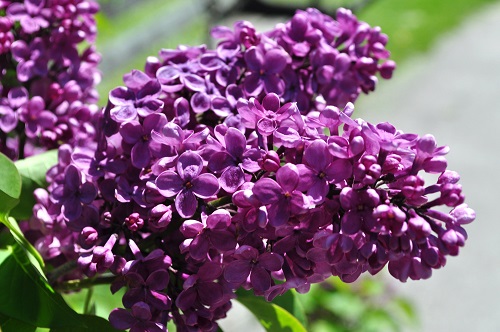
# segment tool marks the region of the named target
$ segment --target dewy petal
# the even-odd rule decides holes
[[[195,214],[198,204],[196,197],[191,190],[187,189],[182,189],[178,194],[175,199],[175,204],[177,211],[181,217],[186,218],[190,218]]]
[[[270,204],[278,202],[283,195],[283,191],[280,185],[275,181],[271,179],[267,178],[262,178],[256,182],[252,190],[257,199],[264,204]]]
[[[230,283],[241,284],[246,281],[251,270],[251,266],[250,261],[246,260],[235,260],[227,265],[224,271],[224,279]]]
[[[164,171],[156,179],[155,183],[161,195],[165,197],[170,197],[174,196],[182,190],[184,182],[176,172],[170,171]]]
[[[219,188],[219,183],[216,177],[212,174],[208,173],[204,173],[195,178],[191,182],[192,186],[191,191],[197,196],[204,199],[208,198],[214,195],[218,192]]]
[[[179,175],[183,180],[188,181],[193,179],[198,176],[201,172],[203,167],[203,161],[200,155],[194,152],[190,151],[185,151],[179,158],[177,164],[177,171]]]

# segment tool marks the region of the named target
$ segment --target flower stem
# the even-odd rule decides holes
[[[72,271],[76,268],[77,268],[77,262],[76,260],[72,260],[67,262],[51,271],[47,273],[47,278],[50,284],[54,284],[57,280],[60,277]]]
[[[81,279],[65,281],[57,284],[54,287],[56,290],[64,292],[65,291],[74,291],[79,290],[83,288],[90,288],[96,285],[111,284],[117,277],[113,275],[106,276],[102,276],[94,278],[90,278],[79,280]]]

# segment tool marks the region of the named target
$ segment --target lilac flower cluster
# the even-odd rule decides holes
[[[100,74],[97,70],[97,65],[100,59],[93,46],[96,30],[94,15],[98,10],[98,4],[91,0],[26,0],[22,1],[0,1],[0,151],[13,159],[19,159],[36,153],[36,149],[53,149],[64,143],[79,144],[95,134],[95,129],[90,120],[97,111],[97,106],[91,105],[97,101],[97,94],[94,87],[100,80]],[[84,49],[80,48],[83,43],[89,45]]]
[[[123,307],[110,313],[110,322],[117,328],[135,331],[165,331],[167,322],[173,320],[179,331],[217,331],[217,320],[225,316],[240,286],[270,300],[290,289],[307,292],[310,285],[334,275],[349,283],[365,272],[375,274],[387,265],[391,274],[400,280],[429,278],[433,270],[444,266],[447,255],[457,255],[467,236],[462,226],[473,221],[476,213],[465,204],[458,174],[447,169],[447,147],[439,147],[432,135],[405,134],[388,123],[372,124],[351,117],[357,95],[374,89],[377,73],[389,79],[395,63],[379,61],[388,57],[386,36],[357,19],[349,10],[340,9],[335,20],[315,10],[299,11],[289,22],[260,35],[249,22],[237,22],[233,31],[219,26],[213,35],[221,40],[215,50],[182,46],[175,50],[162,50],[157,58],[148,58],[144,71],[135,70],[123,76],[125,85],[112,90],[98,126],[95,145],[77,146],[63,145],[59,150],[59,163],[48,172],[49,189],[39,189],[31,227],[43,234],[35,245],[55,266],[78,255],[79,272],[91,277],[105,273],[114,273],[113,292],[125,287]],[[424,174],[434,175],[435,181],[427,180]]]

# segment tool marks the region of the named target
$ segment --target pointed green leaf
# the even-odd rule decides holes
[[[104,318],[92,315],[80,315],[79,317],[83,324],[78,326],[64,327],[51,328],[50,332],[97,332],[95,331],[104,332],[117,332],[122,331],[116,329],[112,327],[110,323]]]
[[[60,295],[55,292],[40,273],[31,263],[25,251],[18,244],[11,248],[12,255],[5,259],[0,267],[0,314],[19,321],[29,325],[44,327],[54,327],[77,326],[82,325],[79,315],[66,304]]]
[[[36,330],[36,326],[33,326],[7,316],[0,314],[0,331],[3,332],[33,332]]]
[[[36,188],[46,187],[46,174],[47,170],[57,163],[58,151],[56,150],[52,150],[28,158],[17,161],[15,163],[22,180],[22,186],[19,204],[11,211],[10,215],[19,220],[24,220],[29,218],[32,214],[32,209],[35,203],[33,193]]]
[[[255,296],[253,297],[244,297],[238,298],[238,301],[250,310],[255,316],[266,330],[270,332],[305,332],[307,331],[303,325],[290,313],[281,307],[273,303],[267,302],[263,299]]]
[[[276,304],[289,312],[298,319],[303,326],[307,326],[307,321],[303,305],[299,298],[299,296],[296,291],[292,289],[280,296],[277,296],[272,302]]]
[[[12,161],[7,157],[3,154],[0,153],[0,168],[2,171],[0,178],[0,214],[4,215],[8,215],[9,211],[13,208],[18,204],[21,191],[21,178],[19,173],[16,167]]]
[[[0,214],[0,223],[3,223],[9,229],[11,234],[17,243],[29,253],[30,253],[33,258],[37,261],[38,265],[42,268],[44,267],[44,262],[42,257],[38,251],[34,247],[24,236],[18,225],[16,220],[14,218],[5,216]]]

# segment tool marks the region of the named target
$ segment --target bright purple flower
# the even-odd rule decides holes
[[[11,30],[13,23],[9,18],[5,17],[0,17],[0,54],[2,54],[6,53],[10,51],[11,45],[14,41],[14,36]]]
[[[109,100],[114,106],[110,111],[112,119],[118,122],[124,122],[136,119],[137,115],[145,117],[150,114],[160,112],[163,106],[163,102],[158,98],[161,92],[161,87],[159,83],[156,79],[152,79],[148,76],[140,71],[134,70],[123,78],[128,87],[119,87],[112,90],[109,94]]]
[[[262,204],[266,205],[269,215],[269,221],[272,226],[277,227],[286,223],[292,215],[302,214],[309,206],[309,201],[305,195],[297,189],[299,184],[301,174],[295,165],[288,163],[281,167],[276,173],[276,181],[269,178],[263,178],[257,181],[252,190],[254,195]]]
[[[14,20],[19,21],[24,32],[28,34],[32,34],[43,28],[47,28],[49,24],[48,20],[50,13],[49,9],[44,8],[45,6],[45,0],[25,0],[24,3],[14,3],[10,5],[7,9],[7,15]]]
[[[324,201],[329,190],[330,183],[338,183],[346,180],[352,175],[352,165],[347,159],[338,159],[334,160],[333,156],[329,153],[327,143],[322,140],[315,140],[305,149],[303,159],[305,167],[300,167],[302,179],[302,186],[307,188],[307,194],[312,198],[314,203],[318,204]]]
[[[244,170],[248,171],[252,173],[261,170],[257,162],[262,153],[257,149],[247,149],[246,138],[238,129],[232,128],[228,128],[224,137],[225,151],[217,152],[212,155],[208,163],[208,168],[216,173],[221,173],[219,181],[222,188],[229,193],[235,192],[245,181],[245,177]]]
[[[266,51],[263,46],[251,46],[244,54],[244,58],[250,72],[245,78],[244,83],[245,90],[249,96],[257,96],[263,91],[266,93],[275,93],[279,95],[283,94],[285,86],[284,82],[279,75],[285,68],[290,61],[290,55],[280,48],[274,48]]]
[[[152,150],[158,150],[160,149],[159,144],[152,140],[151,135],[153,130],[159,131],[167,124],[167,120],[164,114],[158,114],[154,113],[145,117],[142,124],[136,121],[133,121],[125,123],[121,126],[119,131],[125,143],[132,145],[131,152],[131,161],[134,166],[140,169],[145,167],[150,164]],[[154,144],[157,144],[156,149],[155,148]]]
[[[281,106],[280,105],[280,99],[278,95],[274,93],[269,93],[262,99],[262,104],[257,100],[251,97],[250,101],[242,100],[238,101],[237,109],[242,118],[242,122],[246,128],[255,129],[263,136],[270,136],[279,126],[282,121],[291,117],[292,114],[297,111],[295,103],[287,103]]]
[[[177,172],[169,171],[162,172],[155,181],[157,187],[160,193],[165,197],[171,197],[176,196],[175,201],[175,205],[178,213],[184,218],[189,218],[195,214],[198,204],[196,197],[206,199],[216,194],[219,189],[219,184],[217,179],[213,174],[207,173],[203,173],[203,160],[197,153],[190,151],[186,151],[179,157],[176,168]]]
[[[185,88],[194,92],[201,91],[205,91],[206,88],[205,81],[202,77],[196,74],[199,66],[196,62],[193,61],[182,64],[169,64],[159,68],[156,73],[157,80],[162,84],[164,90],[169,93],[173,92],[177,92]]]
[[[7,97],[6,102],[7,105],[0,105],[0,128],[4,133],[8,133],[15,129],[17,125],[18,121],[18,116],[17,109],[19,108],[27,102],[29,97],[28,92],[24,87],[15,87],[10,90]]]

